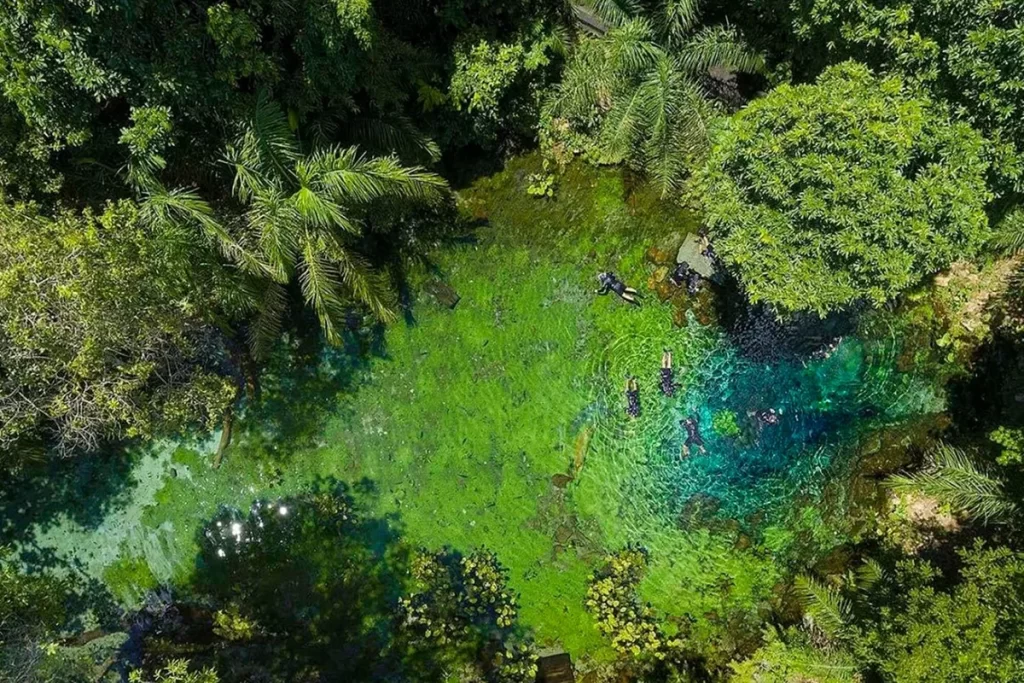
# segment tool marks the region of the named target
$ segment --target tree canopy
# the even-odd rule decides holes
[[[814,85],[782,85],[723,122],[714,134],[711,154],[700,181],[708,224],[719,254],[735,271],[751,300],[791,311],[810,310],[824,314],[862,299],[878,306],[956,259],[971,257],[990,235],[985,206],[991,196],[986,184],[985,140],[967,124],[952,121],[943,108],[915,92],[898,76],[875,77],[865,66],[847,63],[828,69]]]
[[[49,218],[35,204],[0,205],[0,384],[2,388],[0,446],[13,457],[40,445],[41,436],[63,453],[95,449],[101,442],[216,421],[234,398],[234,382],[226,368],[227,351],[216,323],[234,286],[217,262],[214,250],[190,233],[158,228],[145,221],[137,204],[124,200],[108,204],[101,212],[64,210]],[[204,288],[194,286],[197,278],[205,278]]]

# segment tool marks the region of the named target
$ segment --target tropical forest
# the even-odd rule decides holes
[[[1009,0],[3,0],[0,4],[0,682],[9,683],[1009,683],[1024,681],[1024,2]]]

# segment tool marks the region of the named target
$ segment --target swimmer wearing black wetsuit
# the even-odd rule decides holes
[[[702,280],[701,275],[691,268],[687,262],[683,262],[678,264],[669,276],[669,280],[675,286],[680,287],[685,284],[690,295],[696,294],[699,290]]]
[[[681,420],[680,425],[687,431],[687,438],[684,443],[680,458],[684,458],[690,455],[692,446],[696,446],[701,453],[706,453],[703,440],[699,433],[699,426],[696,416]]]
[[[675,287],[680,287],[687,282],[687,275],[690,270],[690,265],[686,262],[681,262],[676,267],[669,275],[669,280]]]
[[[609,291],[613,291],[626,302],[639,306],[640,302],[637,298],[638,292],[634,289],[627,286],[621,281],[617,277],[614,273],[605,271],[598,274],[597,277],[600,287],[595,291],[599,295],[606,295]]]
[[[660,373],[660,389],[663,394],[668,397],[673,397],[677,386],[674,381],[674,371],[672,363],[672,353],[669,349],[665,349],[662,357]]]
[[[628,377],[626,384],[626,388],[625,392],[627,401],[626,412],[628,416],[635,418],[640,415],[640,409],[639,388],[635,377]]]

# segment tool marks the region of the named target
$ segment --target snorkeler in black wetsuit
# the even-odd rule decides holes
[[[696,294],[699,290],[702,279],[699,273],[691,269],[687,262],[683,262],[678,264],[669,276],[669,279],[672,284],[679,287],[686,285],[688,294],[692,295]]]
[[[699,425],[696,417],[689,417],[679,423],[687,431],[687,437],[680,455],[681,460],[691,454],[691,447],[696,446],[701,453],[706,453],[703,440],[699,433]]]
[[[628,377],[626,384],[626,388],[625,392],[627,401],[626,412],[628,416],[635,418],[640,415],[640,409],[639,388],[635,377]]]
[[[660,373],[660,389],[663,394],[668,397],[673,397],[677,386],[674,381],[674,372],[672,364],[672,353],[669,349],[665,349],[662,357]]]
[[[609,291],[613,291],[621,298],[628,303],[639,306],[638,293],[636,290],[627,286],[621,281],[617,277],[614,273],[605,271],[598,274],[597,278],[600,286],[596,292],[599,295],[606,295]]]

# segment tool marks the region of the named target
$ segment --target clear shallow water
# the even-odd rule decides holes
[[[634,421],[621,415],[616,404],[623,401],[612,394],[606,399],[611,408],[598,428],[603,433],[604,452],[619,451],[620,468],[627,472],[618,483],[620,495],[632,499],[626,507],[655,511],[674,520],[694,504],[723,517],[740,519],[756,512],[772,513],[801,497],[818,495],[849,461],[865,434],[908,418],[938,412],[944,409],[944,399],[927,381],[896,370],[896,345],[889,340],[866,341],[850,336],[830,341],[817,353],[763,361],[745,356],[729,337],[709,327],[695,333],[692,320],[672,349],[677,359],[676,379],[682,385],[673,398],[662,396],[654,379],[641,383],[642,416]],[[683,447],[687,434],[680,421],[690,417],[697,419],[705,451]],[[772,408],[778,420],[772,425],[757,416]],[[716,422],[732,422],[732,429],[716,428]],[[703,335],[703,342],[695,342],[694,335]]]

